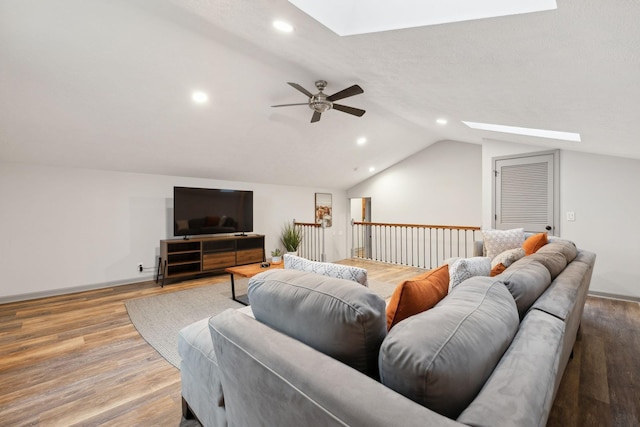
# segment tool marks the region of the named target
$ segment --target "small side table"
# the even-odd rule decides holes
[[[240,295],[236,296],[235,291],[234,275],[247,278],[252,277],[264,271],[272,269],[284,269],[284,262],[277,264],[272,264],[268,267],[261,267],[261,263],[251,264],[226,268],[225,272],[230,273],[231,281],[232,299],[244,305],[249,305],[248,296],[246,295]]]

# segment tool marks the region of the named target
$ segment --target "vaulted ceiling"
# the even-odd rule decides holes
[[[431,26],[340,37],[286,0],[101,0],[0,0],[0,160],[5,161],[230,180],[346,189],[438,141],[451,140],[473,143],[493,139],[640,159],[640,1],[558,0],[556,10]],[[338,111],[326,111],[319,123],[309,123],[313,111],[305,106],[270,108],[275,104],[305,102],[305,96],[285,83],[295,81],[315,94],[314,81],[328,80],[327,95],[358,83],[365,93],[339,102],[368,111],[361,119]],[[581,133],[582,142],[570,142],[468,129],[461,120]],[[285,19],[296,28],[286,35],[273,29],[273,19]],[[190,98],[194,89],[209,93],[209,102],[198,106]],[[355,144],[359,137],[367,137],[366,145]],[[447,125],[436,124],[438,117],[447,119]]]

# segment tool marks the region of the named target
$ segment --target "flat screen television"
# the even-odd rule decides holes
[[[226,233],[235,233],[242,234],[253,231],[253,191],[183,187],[174,187],[174,236],[183,236]]]

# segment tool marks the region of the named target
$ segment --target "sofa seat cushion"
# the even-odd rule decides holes
[[[404,281],[397,286],[392,295],[386,310],[387,322],[387,328],[390,329],[399,322],[407,318],[431,308],[434,306],[447,295],[449,286],[449,268],[446,264],[436,269],[432,270],[410,279]]]
[[[513,297],[517,307],[520,319],[522,319],[531,306],[545,291],[549,286],[551,282],[551,276],[547,268],[541,263],[530,257],[526,257],[518,261],[512,265],[506,270],[495,278],[503,282]]]
[[[386,305],[383,299],[368,288],[349,280],[334,278],[303,271],[282,269],[266,271],[250,279],[248,287],[248,297],[254,315],[257,320],[326,354],[368,375],[377,378],[377,357],[380,346],[387,332],[386,313]]]
[[[361,284],[368,287],[367,270],[359,267],[323,262],[312,261],[307,259],[290,254],[283,255],[284,263],[284,268],[310,272],[336,278],[350,280]]]
[[[502,282],[490,277],[473,277],[460,284],[433,308],[403,321],[390,330],[381,347],[379,359],[381,382],[406,397],[442,415],[455,419],[460,413],[476,396],[516,334],[519,324],[518,312],[513,298]]]
[[[513,342],[476,398],[464,411],[457,420],[466,425],[482,427],[508,426],[545,427],[551,409],[555,392],[556,379],[561,378],[564,367],[561,362],[561,356],[565,329],[562,321],[538,310],[531,310],[524,319]]]

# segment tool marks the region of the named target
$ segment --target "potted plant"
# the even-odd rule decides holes
[[[271,259],[271,263],[274,264],[280,264],[282,261],[282,253],[280,249],[278,248],[277,248],[271,251],[271,253],[272,258]]]
[[[294,222],[289,222],[284,225],[281,237],[281,241],[288,253],[293,253],[297,254],[297,250],[301,242],[302,238],[302,231],[295,228]]]

